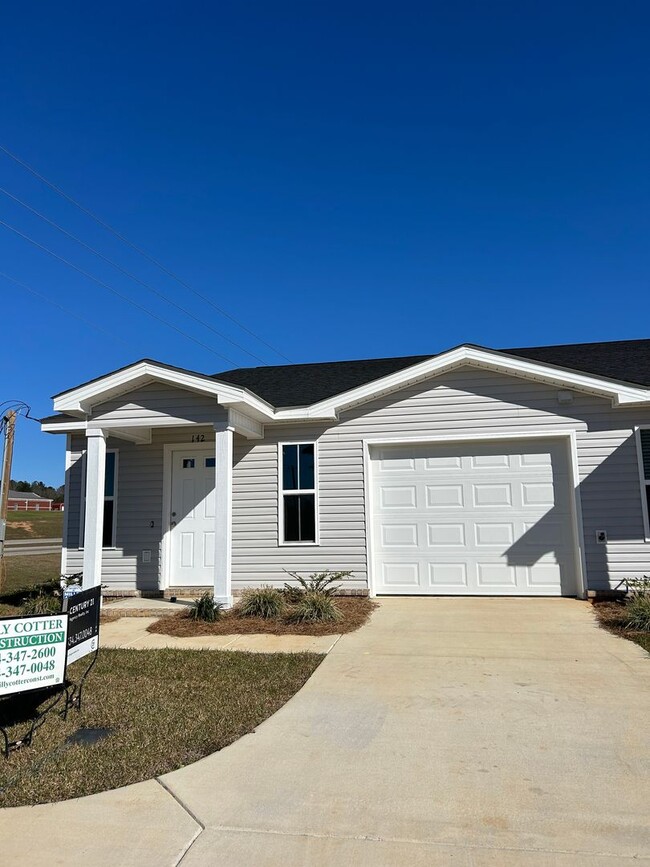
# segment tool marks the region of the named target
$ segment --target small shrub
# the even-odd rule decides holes
[[[623,611],[623,621],[626,628],[632,631],[645,632],[650,632],[650,595],[635,595],[625,605]]]
[[[278,589],[268,586],[264,586],[259,588],[253,588],[245,590],[241,598],[239,605],[239,611],[240,615],[248,617],[260,617],[264,619],[269,619],[279,617],[283,611],[285,600],[282,592]]]
[[[298,582],[299,586],[291,585],[285,582],[284,591],[287,595],[291,594],[293,597],[290,601],[300,602],[305,593],[320,593],[329,596],[334,596],[339,589],[341,585],[335,583],[343,580],[351,575],[352,571],[343,571],[333,572],[329,570],[318,573],[314,573],[307,578],[304,578],[297,573],[286,570],[284,571]]]
[[[61,599],[43,592],[39,592],[36,596],[26,598],[22,603],[20,607],[21,614],[29,616],[55,614],[61,612]]]
[[[212,592],[206,590],[199,598],[195,600],[192,607],[189,612],[190,619],[208,622],[214,622],[220,618],[224,603],[214,601],[214,596]]]
[[[297,623],[320,622],[334,622],[339,621],[342,617],[342,613],[331,595],[325,592],[317,591],[306,591],[292,613],[291,617],[293,621]]]
[[[301,601],[306,591],[301,587],[285,583],[282,592],[286,602],[290,604],[295,604]]]
[[[625,582],[630,599],[635,599],[641,597],[645,597],[650,598],[650,577],[644,576],[643,578],[637,579],[626,579]]]

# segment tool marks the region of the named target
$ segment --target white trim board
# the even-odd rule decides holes
[[[564,440],[567,448],[568,467],[573,494],[570,498],[571,508],[571,521],[575,547],[576,590],[579,598],[586,598],[586,570],[585,549],[580,495],[576,432],[573,427],[560,430],[555,429],[551,432],[540,430],[513,430],[507,433],[464,435],[437,435],[426,437],[372,437],[363,439],[364,495],[364,503],[366,518],[366,545],[368,592],[371,597],[377,596],[374,569],[371,486],[372,482],[372,461],[370,452],[373,447],[395,445],[416,445],[499,441]]]

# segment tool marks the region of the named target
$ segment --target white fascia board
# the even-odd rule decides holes
[[[248,391],[212,379],[174,370],[148,362],[140,362],[130,367],[108,375],[98,380],[67,392],[54,399],[54,411],[73,413],[89,413],[92,406],[124,393],[142,383],[156,381],[204,394],[214,395],[220,405],[228,406],[236,404],[244,405],[257,416],[269,420],[273,418],[274,412],[272,406]]]
[[[400,389],[409,384],[443,373],[460,366],[469,365],[505,373],[509,375],[555,384],[581,391],[610,398],[614,406],[644,403],[650,403],[650,389],[623,385],[586,374],[557,369],[541,364],[469,346],[462,346],[430,359],[308,407],[276,411],[275,420],[294,420],[316,418],[336,418],[339,411],[369,401],[384,394]]]
[[[41,431],[49,433],[62,433],[85,432],[87,427],[87,423],[85,420],[81,421],[71,421],[66,421],[41,423]]]

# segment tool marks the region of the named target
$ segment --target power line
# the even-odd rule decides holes
[[[236,362],[199,340],[188,334],[184,331],[141,305],[103,281],[79,267],[23,233],[4,221],[0,220],[0,224],[39,249],[96,283],[142,312],[165,325],[208,351],[232,364],[236,364]]]
[[[68,237],[130,279],[142,286],[198,323],[208,329],[216,335],[231,344],[262,364],[267,364],[264,360],[224,334],[149,284],[130,272],[65,229],[34,208],[0,186],[0,192]]]
[[[111,340],[117,340],[132,350],[133,346],[118,335],[112,333],[106,330],[96,323],[67,308],[45,295],[36,290],[32,287],[3,272],[0,272],[1,277],[22,288],[36,297],[48,303],[57,308],[66,314],[99,331],[111,338]]]
[[[286,361],[292,362],[287,356],[222,308],[217,305],[208,297],[204,295],[144,250],[132,242],[122,234],[74,199],[58,186],[43,176],[35,169],[16,155],[0,144],[0,150],[67,201],[76,207],[107,231],[112,234],[175,281],[213,308]]]

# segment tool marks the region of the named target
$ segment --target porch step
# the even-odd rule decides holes
[[[144,617],[173,615],[194,603],[192,599],[185,599],[172,602],[162,599],[134,597],[128,597],[113,601],[105,601],[103,607],[103,613],[115,613],[121,616],[144,616]]]

